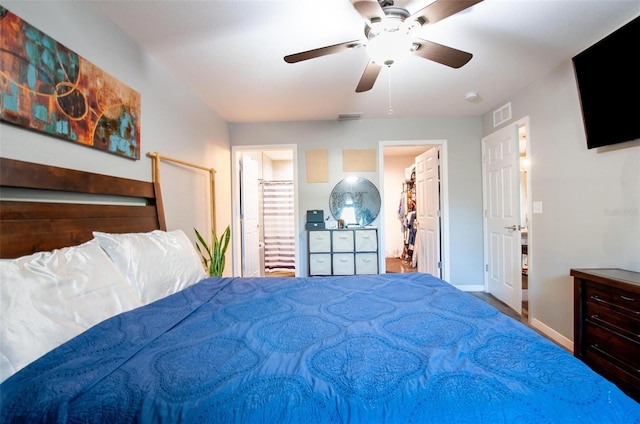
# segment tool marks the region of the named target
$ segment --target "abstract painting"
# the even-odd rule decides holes
[[[0,120],[69,141],[132,159],[140,159],[140,94],[97,67],[4,8],[0,5]]]

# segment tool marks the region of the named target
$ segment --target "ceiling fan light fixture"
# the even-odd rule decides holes
[[[397,61],[410,54],[414,45],[412,37],[413,26],[406,25],[404,21],[399,18],[388,17],[381,22],[372,24],[368,34],[368,41],[366,45],[366,50],[369,57],[376,63],[389,66]]]
[[[375,62],[379,64],[383,64],[388,66],[396,62],[409,54],[412,44],[411,38],[407,34],[403,34],[398,32],[384,32],[377,36],[370,39],[366,46],[366,50],[369,57]]]

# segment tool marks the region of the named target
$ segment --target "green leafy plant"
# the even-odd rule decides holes
[[[215,231],[212,231],[212,242],[210,246],[198,231],[194,228],[195,233],[197,238],[196,247],[202,259],[203,263],[209,274],[209,276],[222,276],[225,265],[225,255],[230,239],[230,228],[228,225],[218,239]]]

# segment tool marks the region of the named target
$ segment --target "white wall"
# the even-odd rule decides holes
[[[342,172],[342,149],[377,149],[380,140],[447,140],[449,159],[449,188],[451,283],[456,286],[483,285],[482,193],[481,176],[481,117],[435,117],[428,118],[386,119],[364,119],[360,121],[324,121],[230,124],[231,145],[236,146],[298,144],[298,208],[300,217],[297,235],[300,248],[300,269],[307,270],[306,233],[304,229],[306,210],[321,209],[328,214],[330,193],[335,185],[351,173]],[[328,149],[329,158],[329,183],[306,183],[306,150]],[[380,188],[381,177],[380,172],[358,172],[361,177],[367,178]],[[372,225],[382,227],[379,216]],[[384,256],[384,246],[381,251]]]
[[[230,223],[231,212],[230,197],[230,149],[227,123],[182,85],[153,59],[136,45],[109,21],[96,12],[89,2],[41,1],[1,1],[2,5],[32,25],[141,94],[141,160],[135,161],[16,127],[0,122],[0,156],[141,180],[151,181],[151,160],[145,155],[152,151],[216,169],[217,226],[222,228]],[[198,184],[195,188],[179,186],[178,182],[192,177],[193,170],[162,164],[161,169],[163,195],[169,229],[181,228],[193,240],[193,227],[205,228],[208,223],[193,222],[207,216],[200,211],[208,207],[202,199],[202,185]],[[181,193],[195,203],[186,205],[184,198],[176,198],[170,193]]]
[[[506,101],[511,101],[514,120],[530,116],[530,147],[532,189],[530,196],[533,201],[542,202],[543,213],[532,215],[529,254],[529,280],[530,315],[533,324],[551,328],[569,339],[573,339],[573,282],[569,274],[571,268],[622,268],[640,272],[640,141],[626,143],[614,147],[588,150],[581,117],[578,93],[571,62],[567,60],[544,78],[530,85]],[[492,112],[483,116],[483,134],[493,133]]]

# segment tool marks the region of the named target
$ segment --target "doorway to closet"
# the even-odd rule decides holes
[[[383,200],[381,215],[384,230],[381,235],[381,244],[385,249],[385,259],[384,264],[386,272],[427,272],[446,280],[450,277],[448,246],[448,221],[446,147],[446,140],[380,141],[379,150],[379,158],[381,173],[381,189]]]
[[[232,146],[232,188],[234,192],[233,215],[234,275],[267,277],[274,276],[295,276],[298,268],[297,257],[298,246],[295,230],[297,224],[296,211],[297,184],[295,178],[297,171],[295,146]]]

